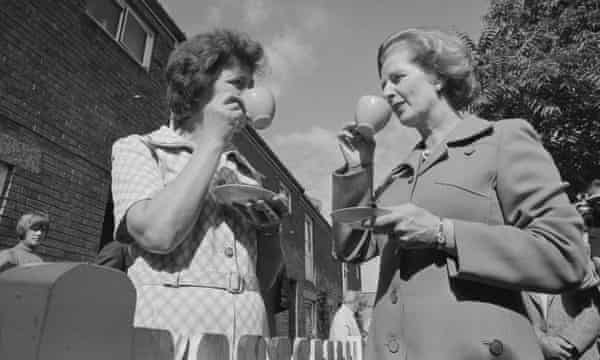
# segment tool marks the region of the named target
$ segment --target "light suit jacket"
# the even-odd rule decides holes
[[[453,222],[458,257],[454,260],[438,250],[402,250],[385,235],[377,235],[334,222],[334,256],[343,261],[363,262],[377,255],[381,256],[377,295],[367,348],[367,359],[453,360],[480,359],[541,359],[542,355],[532,328],[525,314],[521,291],[526,290],[554,293],[577,286],[584,276],[586,259],[582,237],[583,224],[581,218],[564,193],[565,187],[550,156],[541,145],[538,135],[527,122],[519,119],[490,122],[468,115],[425,161],[421,160],[419,146],[397,167],[377,192],[379,207],[386,207],[411,202]],[[370,170],[349,171],[341,169],[333,174],[333,210],[366,203]]]

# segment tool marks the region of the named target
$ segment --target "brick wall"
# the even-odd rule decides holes
[[[154,47],[151,64],[148,70],[140,65],[85,13],[85,0],[4,0],[0,9],[0,45],[3,49],[0,61],[0,133],[12,138],[19,145],[42,153],[38,169],[26,168],[10,157],[8,150],[0,148],[0,159],[15,165],[12,181],[3,216],[0,220],[0,246],[4,247],[14,244],[13,227],[20,214],[31,209],[41,209],[49,212],[52,222],[48,238],[41,251],[49,259],[87,260],[96,255],[109,187],[110,148],[115,139],[129,133],[149,131],[167,120],[165,101],[163,73],[167,57],[175,42],[137,0],[130,3],[155,33]]]

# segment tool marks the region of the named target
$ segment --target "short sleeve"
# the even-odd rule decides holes
[[[131,242],[131,240],[121,234],[126,234],[121,227],[123,226],[125,216],[130,207],[138,201],[152,198],[153,194],[162,189],[164,185],[158,164],[149,148],[143,141],[141,136],[133,135],[128,137],[117,140],[114,144],[112,150],[112,168],[111,172],[112,180],[112,192],[114,204],[115,235],[115,239],[122,242]]]

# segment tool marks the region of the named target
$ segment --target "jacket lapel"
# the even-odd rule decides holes
[[[419,176],[439,161],[446,159],[448,154],[448,148],[445,142],[441,144],[435,148],[431,154],[427,156],[427,157],[418,167],[418,174]]]
[[[418,168],[418,175],[420,175],[426,171],[438,162],[446,159],[449,153],[448,149],[451,147],[459,146],[470,142],[489,131],[493,128],[493,124],[490,121],[484,120],[472,114],[466,114],[454,129],[450,132],[445,141],[435,148],[432,153],[427,158]]]

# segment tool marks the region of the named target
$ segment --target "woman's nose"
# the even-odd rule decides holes
[[[382,91],[383,95],[386,99],[386,100],[390,101],[394,94],[393,87],[391,83],[390,82],[386,82],[383,87]]]

